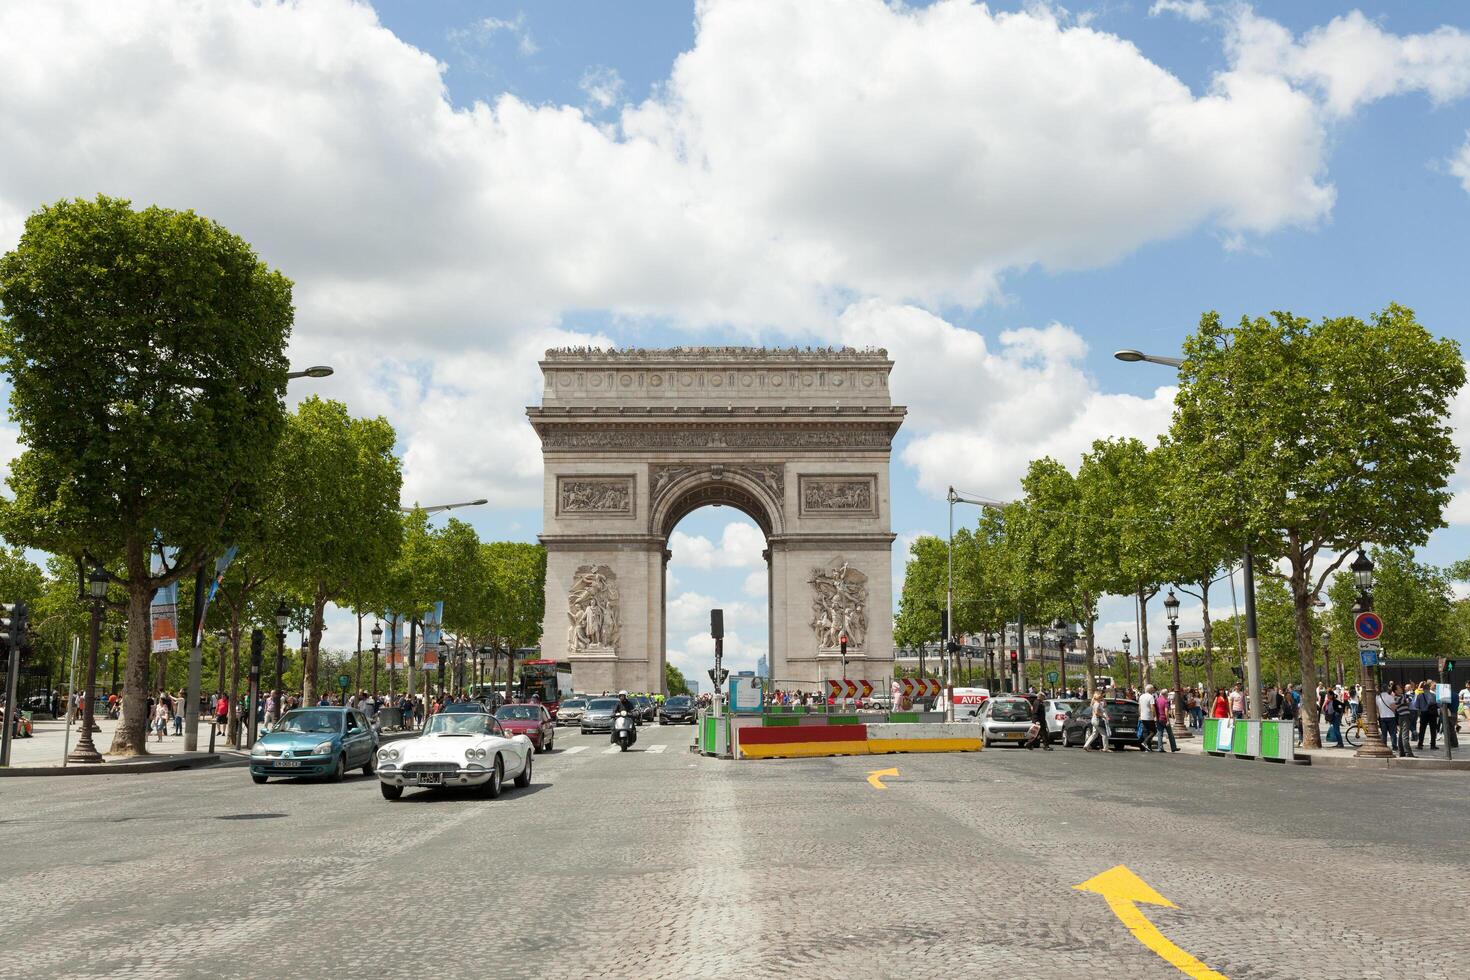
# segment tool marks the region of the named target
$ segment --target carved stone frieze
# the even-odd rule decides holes
[[[629,476],[603,477],[587,477],[563,476],[558,479],[557,506],[559,515],[632,516],[634,507],[633,478]]]
[[[836,517],[873,516],[877,514],[876,475],[852,476],[801,476],[799,490],[801,515],[805,517],[831,516]]]
[[[867,628],[866,610],[868,599],[867,576],[843,559],[837,558],[829,566],[813,568],[810,583],[813,588],[813,619],[811,623],[820,649],[840,649],[842,635],[847,635],[849,649],[861,648],[865,643]]]
[[[575,652],[615,652],[620,631],[619,595],[616,584],[616,576],[608,565],[582,565],[577,569],[568,597],[568,648]]]
[[[583,425],[544,423],[541,427],[542,446],[547,450],[595,449],[599,450],[732,449],[856,449],[888,451],[894,426],[881,423],[855,423],[801,426],[743,425]]]

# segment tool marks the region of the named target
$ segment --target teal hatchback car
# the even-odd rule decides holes
[[[252,749],[250,770],[253,781],[262,785],[272,776],[324,776],[339,782],[349,769],[361,768],[365,775],[373,776],[378,745],[378,737],[363,714],[356,709],[339,707],[313,707],[289,711],[273,730],[261,736]]]

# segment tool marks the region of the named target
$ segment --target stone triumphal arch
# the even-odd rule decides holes
[[[730,506],[750,516],[765,534],[770,604],[768,648],[771,677],[779,684],[814,689],[821,680],[842,676],[839,636],[849,635],[847,677],[886,683],[893,669],[889,464],[891,444],[906,411],[891,404],[888,382],[892,364],[884,351],[720,347],[655,350],[549,350],[540,365],[544,383],[542,405],[527,409],[544,456],[544,542],[548,555],[542,655],[572,662],[575,689],[662,691],[666,650],[666,570],[669,536],[681,518],[703,505]]]

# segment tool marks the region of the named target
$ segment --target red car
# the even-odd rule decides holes
[[[555,726],[550,714],[542,704],[505,704],[496,709],[495,716],[508,737],[523,734],[530,738],[536,752],[544,752],[552,750],[554,746]]]

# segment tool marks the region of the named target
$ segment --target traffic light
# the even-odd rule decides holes
[[[1440,669],[1447,674],[1453,673],[1454,667],[1454,660],[1449,658],[1440,658]]]
[[[844,631],[840,636],[840,649],[841,655],[844,659],[847,655],[848,637]]]
[[[948,609],[941,609],[941,635],[943,639],[948,640],[950,636],[949,617]]]
[[[12,604],[0,604],[0,626],[4,631],[3,638],[8,649],[20,650],[27,645],[25,639],[28,628],[29,611],[26,602],[19,602]]]

